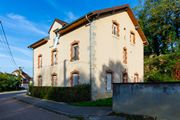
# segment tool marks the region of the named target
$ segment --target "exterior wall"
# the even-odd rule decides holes
[[[51,66],[51,53],[54,48],[53,47],[53,40],[55,37],[55,33],[52,31],[58,28],[58,23],[55,22],[50,32],[50,38],[47,43],[35,49],[34,50],[34,85],[38,85],[37,80],[38,76],[41,75],[42,77],[42,85],[45,86],[50,86],[51,84],[51,75],[56,72],[58,80],[57,82],[57,86],[70,86],[70,80],[71,72],[75,70],[79,71],[80,73],[80,78],[79,82],[82,83],[89,83],[89,53],[88,48],[89,30],[89,26],[85,26],[85,25],[67,34],[60,37],[59,43],[57,46],[57,61],[58,59],[57,65],[55,65]],[[74,41],[79,41],[79,60],[77,61],[72,62],[70,61],[71,49],[71,43]],[[38,55],[42,53],[42,68],[38,68]],[[59,27],[61,27],[60,24]]]
[[[159,120],[179,120],[180,116],[179,112],[180,110],[179,105],[180,107],[179,99],[180,101],[180,83],[149,83],[129,84],[121,84],[115,83],[113,89],[113,111],[119,113],[133,114],[140,115],[145,115],[155,117]]]
[[[80,83],[90,83],[90,56],[89,52],[90,48],[90,41],[92,44],[92,53],[91,57],[92,69],[92,99],[95,100],[101,98],[111,97],[113,92],[107,92],[106,87],[106,82],[105,74],[106,70],[113,70],[113,82],[118,83],[122,82],[122,73],[126,68],[128,73],[129,78],[129,82],[133,82],[134,73],[138,73],[140,78],[139,82],[143,81],[143,44],[141,39],[139,35],[135,29],[134,25],[126,12],[122,12],[117,14],[106,16],[93,21],[90,25],[84,25],[71,32],[60,37],[59,44],[57,45],[58,61],[58,65],[51,66],[51,52],[53,49],[53,40],[55,37],[55,33],[52,31],[63,26],[55,22],[50,32],[50,38],[47,43],[35,49],[34,50],[34,85],[38,85],[37,80],[38,76],[41,75],[43,82],[43,86],[51,86],[51,74],[56,73],[58,80],[58,86],[70,86],[70,77],[72,71],[77,70],[80,72]],[[74,41],[79,41],[79,56],[80,60],[73,62],[70,61],[71,49],[71,43]],[[119,37],[112,35],[112,22],[113,20],[117,21],[120,25],[120,35]],[[128,60],[127,64],[122,64],[123,54],[122,56],[123,51],[123,47],[126,47],[128,52]],[[134,31],[136,38],[136,44],[132,45],[130,42],[130,31]],[[41,68],[37,68],[38,64],[38,54],[42,54],[43,63]]]
[[[143,67],[144,63],[143,48],[143,43],[138,33],[135,29],[135,27],[128,15],[127,12],[122,12],[120,13],[101,18],[95,21],[95,25],[96,27],[95,31],[96,35],[95,52],[96,59],[95,64],[95,80],[95,85],[96,85],[94,89],[94,99],[99,98],[110,97],[112,96],[112,92],[107,92],[106,87],[105,88],[106,84],[105,82],[106,80],[105,76],[106,70],[110,70],[109,69],[113,71],[113,81],[114,83],[118,83],[122,82],[122,71],[123,73],[125,69],[127,69],[128,77],[128,82],[134,82],[134,74],[137,73],[139,74],[139,82],[143,82]],[[119,23],[120,36],[118,37],[112,34],[112,21],[114,20],[118,23]],[[135,34],[136,41],[135,45],[131,44],[130,41],[130,31],[133,31]],[[127,47],[127,64],[123,64],[123,47]]]

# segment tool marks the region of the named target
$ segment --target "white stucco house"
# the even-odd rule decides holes
[[[71,23],[67,23],[61,20],[55,19],[50,28],[48,37],[43,38],[28,47],[33,49],[33,70],[34,86],[49,86],[70,87],[75,85],[87,83],[87,84],[91,84],[92,96],[92,100],[109,97],[113,96],[112,95],[112,83],[133,82],[143,82],[144,70],[144,45],[148,44],[146,38],[130,8],[129,5],[123,5],[110,8],[99,10],[94,11],[87,14]]]

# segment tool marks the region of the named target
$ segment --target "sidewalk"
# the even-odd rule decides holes
[[[89,120],[125,120],[120,117],[110,116],[106,116],[113,111],[112,110],[110,107],[84,107],[74,106],[64,103],[58,102],[42,99],[32,97],[25,95],[19,95],[14,98],[16,99],[23,102],[34,105],[35,106],[51,111],[57,113],[73,117],[83,117]]]

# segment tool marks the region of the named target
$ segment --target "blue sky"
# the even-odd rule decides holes
[[[13,55],[17,65],[23,67],[23,70],[32,76],[32,50],[28,49],[27,46],[43,37],[48,36],[48,30],[54,19],[58,18],[67,22],[71,22],[91,11],[109,7],[116,6],[124,4],[129,4],[133,8],[138,4],[138,0],[4,0],[0,2],[0,20],[2,21]],[[2,31],[0,28],[0,71],[9,73],[16,69],[16,67],[12,65],[8,52],[4,45],[2,43]]]

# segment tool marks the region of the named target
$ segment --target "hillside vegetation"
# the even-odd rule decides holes
[[[174,82],[172,81],[179,81],[177,80],[176,80],[175,75],[175,70],[177,67],[177,63],[179,62],[180,64],[180,52],[175,52],[177,53],[166,54],[158,56],[145,57],[144,65],[145,73],[144,78],[146,82],[157,82],[161,81],[162,82],[171,81]]]

